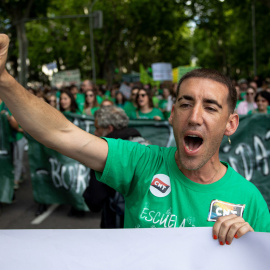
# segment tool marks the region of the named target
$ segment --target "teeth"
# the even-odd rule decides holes
[[[190,137],[199,137],[196,135],[187,135]]]

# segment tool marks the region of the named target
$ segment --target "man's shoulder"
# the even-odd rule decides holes
[[[232,181],[235,185],[239,185],[242,189],[245,188],[250,191],[253,192],[255,191],[258,192],[258,190],[256,186],[251,182],[249,181],[245,178],[227,163],[223,162],[222,162],[224,165],[225,163],[228,168],[228,172]]]
[[[130,140],[116,139],[112,138],[108,138],[102,137],[108,142],[109,148],[114,145],[116,144],[123,145],[128,144],[132,145],[131,144],[135,147],[140,147],[144,148],[145,147],[151,151],[154,152],[159,153],[162,155],[167,155],[175,152],[176,148],[177,147],[164,147],[157,145],[150,144],[152,143],[148,141],[144,138],[139,136],[137,137],[133,137],[135,138]],[[141,141],[142,140],[148,143],[140,143]],[[138,138],[138,142],[137,140]]]

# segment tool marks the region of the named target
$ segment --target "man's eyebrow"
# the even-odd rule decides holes
[[[222,105],[218,103],[215,99],[204,99],[203,102],[205,103],[214,104],[220,108],[221,109],[223,108]],[[194,101],[194,98],[192,96],[186,95],[181,96],[180,99],[179,97],[177,101],[182,101],[180,100],[184,99],[191,101]]]
[[[194,98],[190,96],[186,95],[181,96],[180,99],[179,97],[177,101],[179,101],[183,99],[190,100],[190,101],[194,101]]]
[[[221,110],[223,108],[221,104],[219,104],[216,100],[212,99],[204,99],[204,101],[203,99],[204,103],[208,103],[217,105]]]

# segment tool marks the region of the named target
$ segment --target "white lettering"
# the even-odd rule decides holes
[[[155,221],[156,217],[159,216],[160,216],[160,212],[157,212],[153,220],[154,225],[155,224],[159,222],[160,220]]]
[[[176,215],[171,215],[168,225],[168,227],[172,228],[170,227],[176,227],[177,217]]]
[[[164,224],[164,227],[168,227],[166,225],[167,220],[169,216],[170,215],[166,215],[166,217],[167,218],[163,219],[164,215],[165,214],[163,214],[160,221],[160,225]]]
[[[56,188],[63,187],[67,190],[69,190],[73,187],[78,194],[85,190],[89,180],[89,177],[90,169],[86,167],[81,164],[63,165],[56,159],[54,158],[49,158],[49,161],[51,165],[51,175],[53,183]]]
[[[49,161],[51,165],[51,172],[52,180],[54,184],[55,187],[60,187],[61,185],[60,168],[60,164],[58,164],[57,160],[53,159],[54,158],[49,158]]]
[[[224,216],[232,214],[231,213],[231,211],[229,210],[225,210],[224,208],[223,215]]]
[[[223,212],[221,207],[219,207],[216,209],[216,213],[218,216],[222,216],[223,215],[222,211]],[[220,212],[221,210],[221,214]]]
[[[148,208],[144,208],[142,214],[141,212],[141,216],[140,216],[143,220],[144,216],[143,214],[145,214],[146,216],[147,212],[144,212],[150,210]]]
[[[261,140],[258,136],[254,136],[254,144],[255,152],[256,164],[259,169],[262,165],[262,171],[265,176],[269,174],[269,169],[268,160],[267,151],[263,144]]]
[[[89,179],[90,169],[86,167],[81,164],[78,164],[77,176],[77,180],[76,191],[78,193],[82,190],[84,191],[86,188],[87,187]],[[86,183],[85,179],[87,179],[88,180]]]
[[[183,220],[179,227],[185,227],[185,225],[186,219],[183,219]]]
[[[244,172],[244,177],[249,181],[251,180],[253,172],[252,154],[252,150],[251,150],[250,146],[244,143],[242,143],[236,148],[235,152],[238,156],[240,153],[243,162]]]

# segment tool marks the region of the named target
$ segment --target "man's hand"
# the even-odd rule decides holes
[[[215,223],[213,227],[213,237],[216,241],[218,239],[220,243],[220,245],[224,245],[225,243],[229,246],[232,242],[233,238],[237,238],[237,239],[241,237],[248,232],[254,232],[253,228],[241,217],[239,217],[235,215],[229,215],[227,216],[219,217],[217,221]]]
[[[7,35],[3,34],[0,34],[0,78],[5,68],[5,67],[7,56],[9,43],[9,39]]]

